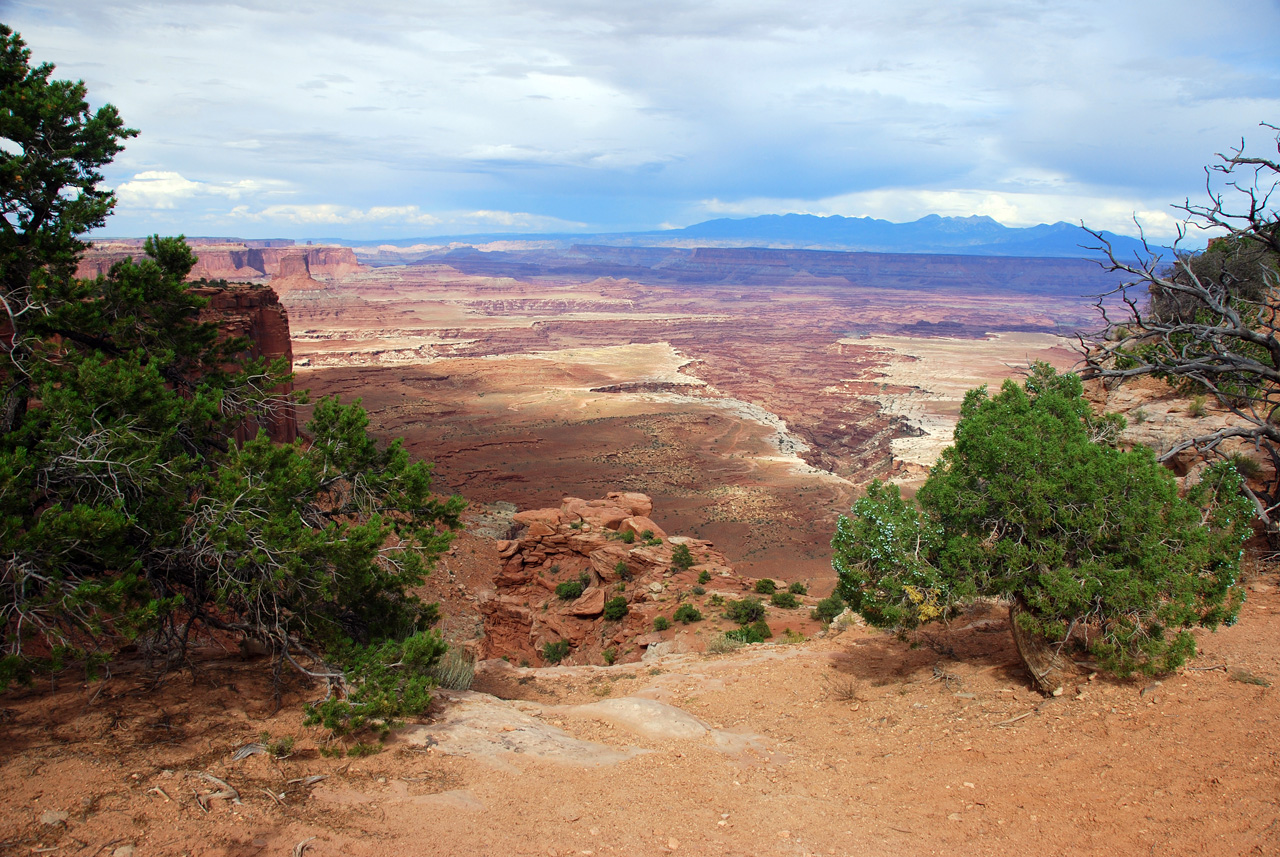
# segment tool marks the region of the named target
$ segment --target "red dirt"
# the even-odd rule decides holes
[[[1201,636],[1202,654],[1192,666],[1158,682],[1083,678],[1061,698],[1045,700],[1027,688],[1001,610],[981,610],[913,649],[887,635],[855,628],[835,637],[789,646],[759,646],[724,656],[682,655],[653,664],[544,670],[490,670],[476,684],[580,739],[651,751],[611,765],[582,769],[522,754],[498,758],[448,756],[392,737],[383,753],[359,759],[323,758],[316,731],[302,728],[299,704],[315,692],[290,684],[275,714],[262,662],[207,658],[196,673],[171,674],[158,689],[144,672],[120,670],[109,681],[11,693],[2,700],[0,852],[110,854],[128,844],[145,854],[235,855],[290,854],[305,839],[307,855],[632,855],[674,853],[728,855],[1103,854],[1273,854],[1280,851],[1280,760],[1274,740],[1280,717],[1275,688],[1249,682],[1280,679],[1280,604],[1274,571],[1257,578],[1238,626]],[[709,740],[649,739],[552,706],[636,695],[667,701],[716,728],[758,736],[757,746],[723,753]],[[294,755],[282,761],[257,754],[236,763],[229,756],[264,732],[297,738]],[[217,775],[240,792],[240,806],[215,797],[204,812],[194,796],[217,789],[200,772]],[[46,811],[66,812],[65,823],[41,824]],[[314,774],[328,777],[310,787],[294,781]]]

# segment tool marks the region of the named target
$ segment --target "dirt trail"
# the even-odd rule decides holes
[[[8,694],[0,720],[0,853],[286,855],[306,840],[306,855],[619,855],[1214,854],[1280,853],[1280,711],[1275,688],[1253,683],[1280,679],[1280,601],[1274,572],[1256,578],[1238,626],[1201,636],[1202,655],[1191,668],[1157,682],[1083,678],[1060,699],[1046,700],[1028,690],[1000,610],[979,611],[912,646],[861,628],[795,645],[755,646],[727,656],[681,655],[649,664],[526,670],[493,663],[462,702],[444,702],[435,719],[397,732],[377,756],[324,758],[298,710],[312,689],[290,687],[276,713],[259,662],[207,660],[197,674],[171,675],[158,690],[144,673],[122,671],[106,682]],[[296,737],[293,755],[281,761],[259,753],[233,762],[233,753],[264,734]],[[201,774],[216,776],[238,792],[240,803],[206,795],[222,788]]]

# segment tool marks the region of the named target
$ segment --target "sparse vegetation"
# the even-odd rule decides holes
[[[615,565],[614,570],[623,581],[630,581],[633,576],[630,568],[625,560],[619,560]]]
[[[804,596],[808,594],[807,586],[803,582],[796,581],[789,585],[788,590],[791,594],[799,596]]]
[[[1204,394],[1197,394],[1192,397],[1187,406],[1187,414],[1195,418],[1200,418],[1206,415],[1207,410],[1206,405],[1207,400]]]
[[[555,594],[562,600],[574,600],[580,597],[586,589],[589,583],[590,578],[584,571],[576,579],[564,581],[558,584],[555,588]]]
[[[820,600],[815,608],[811,610],[810,617],[825,624],[831,623],[845,608],[844,601],[837,592]]]
[[[604,607],[604,618],[609,621],[617,621],[626,616],[629,611],[628,603],[625,597],[621,596],[617,596],[606,601]]]
[[[1150,418],[1147,412],[1143,407],[1138,407],[1129,412],[1129,417],[1132,422],[1139,425],[1145,423]]]
[[[542,650],[542,657],[545,662],[549,664],[558,664],[570,653],[570,644],[567,640],[545,641]]]
[[[698,584],[705,584],[711,582],[711,575],[708,571],[704,570],[699,573],[697,580]]]
[[[705,595],[706,591],[705,587],[698,585],[694,585],[690,591],[694,596],[700,596]]]
[[[774,593],[771,597],[771,603],[773,606],[785,609],[794,609],[798,607],[799,603],[794,594],[785,591]]]
[[[665,631],[671,627],[671,622],[665,615],[659,615],[653,618],[653,627],[654,631],[659,632]]]
[[[724,617],[741,625],[746,625],[763,619],[765,615],[765,607],[759,599],[749,597],[741,600],[731,600],[727,602]]]
[[[475,655],[460,646],[452,645],[428,670],[428,675],[441,687],[451,690],[469,690],[474,679],[475,669]]]
[[[740,649],[745,645],[744,641],[735,636],[731,636],[731,632],[726,632],[718,635],[711,639],[707,644],[706,651],[711,654],[724,654],[731,653]]]
[[[756,581],[754,585],[754,592],[758,594],[767,595],[773,595],[777,590],[776,582],[772,579],[764,578]]]
[[[624,543],[629,545],[635,543],[635,533],[629,530],[617,533],[617,538],[621,540]]]
[[[694,559],[688,545],[684,544],[677,544],[672,551],[672,566],[677,569],[682,570],[687,570],[695,564]],[[699,582],[707,582],[701,580],[702,575],[707,575],[707,580],[711,579],[709,575],[706,571],[699,574]]]
[[[673,618],[683,624],[689,624],[703,620],[703,616],[701,612],[691,604],[683,604],[673,613]]]
[[[717,607],[722,606],[726,603],[724,597],[718,593],[712,593],[707,600],[708,605]]]
[[[616,647],[611,646],[602,650],[602,658],[606,665],[614,665],[617,655]]]
[[[737,640],[746,644],[761,643],[773,636],[767,624],[762,619],[737,629],[725,632],[726,637]]]

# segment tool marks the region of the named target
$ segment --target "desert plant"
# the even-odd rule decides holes
[[[606,665],[613,665],[615,662],[617,654],[616,648],[611,646],[602,651],[602,658]]]
[[[789,585],[788,590],[791,594],[799,596],[804,596],[808,594],[807,586],[803,582],[796,581]]]
[[[561,582],[555,588],[555,593],[557,597],[563,600],[573,600],[579,598],[587,588],[590,578],[585,572],[580,574],[578,578]]]
[[[621,596],[617,596],[606,601],[604,607],[604,619],[611,621],[616,621],[621,619],[626,616],[629,611],[628,603],[625,597]]]
[[[633,544],[635,541],[635,533],[629,530],[627,531],[619,532],[617,536],[624,544]]]
[[[745,644],[740,638],[731,635],[735,632],[726,632],[720,634],[708,641],[706,651],[711,654],[724,654],[731,653],[742,648]]]
[[[1138,407],[1129,412],[1128,416],[1134,424],[1143,424],[1150,418],[1147,412],[1143,407]]]
[[[731,600],[727,602],[724,617],[741,625],[746,625],[763,619],[765,615],[765,606],[757,599],[749,597],[741,600]]]
[[[451,645],[447,651],[426,671],[438,686],[451,690],[469,690],[474,679],[476,662],[474,654],[461,647]]]
[[[703,620],[703,616],[701,612],[691,604],[683,604],[673,612],[673,619],[684,624],[689,624]]]
[[[349,747],[346,751],[346,756],[354,758],[360,758],[378,754],[384,749],[383,743],[374,743],[357,742]]]
[[[773,636],[767,624],[761,619],[739,628],[725,632],[725,636],[747,644],[761,643]]]
[[[545,641],[542,650],[542,656],[544,661],[549,664],[558,664],[570,653],[570,644],[567,640]]]
[[[773,606],[785,609],[796,609],[799,605],[796,596],[788,591],[774,593],[771,597],[771,603]]]
[[[725,605],[725,598],[719,593],[712,593],[708,598],[707,605],[718,607]]]
[[[1093,414],[1078,378],[1038,363],[1022,386],[1008,380],[994,398],[981,388],[966,395],[954,439],[917,495],[918,506],[901,499],[895,486],[873,483],[848,518],[841,517],[833,544],[839,592],[871,625],[903,629],[950,617],[978,597],[1002,597],[1011,600],[1011,625],[1019,651],[1037,684],[1046,692],[1061,687],[1069,668],[1064,647],[1087,629],[1089,647],[1101,665],[1117,673],[1170,671],[1195,654],[1191,626],[1213,627],[1235,619],[1244,595],[1236,582],[1242,543],[1251,533],[1252,507],[1240,493],[1241,478],[1225,463],[1212,466],[1185,500],[1173,478],[1144,446],[1128,452],[1094,441],[1107,418]]]
[[[706,591],[705,587],[698,585],[694,585],[690,591],[694,596],[700,596],[705,595]]]
[[[704,570],[699,573],[697,580],[698,584],[705,584],[711,582],[711,575],[708,571]],[[690,556],[690,561],[692,558]]]
[[[659,615],[653,618],[653,627],[656,632],[661,632],[670,628],[671,624],[670,620],[665,615]]]
[[[1207,411],[1206,404],[1207,400],[1205,395],[1201,394],[1197,394],[1192,397],[1187,406],[1187,414],[1195,418],[1204,417]]]
[[[772,579],[764,578],[756,581],[754,585],[754,592],[758,594],[767,595],[773,595],[777,590],[776,582]]]
[[[614,570],[623,581],[630,581],[633,576],[631,571],[626,561],[624,560],[619,560],[615,565]]]
[[[672,566],[679,570],[688,570],[696,563],[687,544],[676,544],[672,551]],[[704,571],[699,574],[699,581],[704,573],[710,580],[709,574]]]
[[[844,611],[845,605],[839,594],[833,593],[832,595],[820,600],[818,604],[809,614],[812,619],[828,624]]]

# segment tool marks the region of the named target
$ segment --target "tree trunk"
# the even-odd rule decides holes
[[[1073,662],[1062,655],[1062,645],[1030,632],[1020,626],[1018,619],[1021,614],[1032,614],[1030,608],[1019,599],[1010,606],[1010,625],[1018,652],[1039,690],[1048,695],[1060,696],[1066,683],[1078,673]]]

